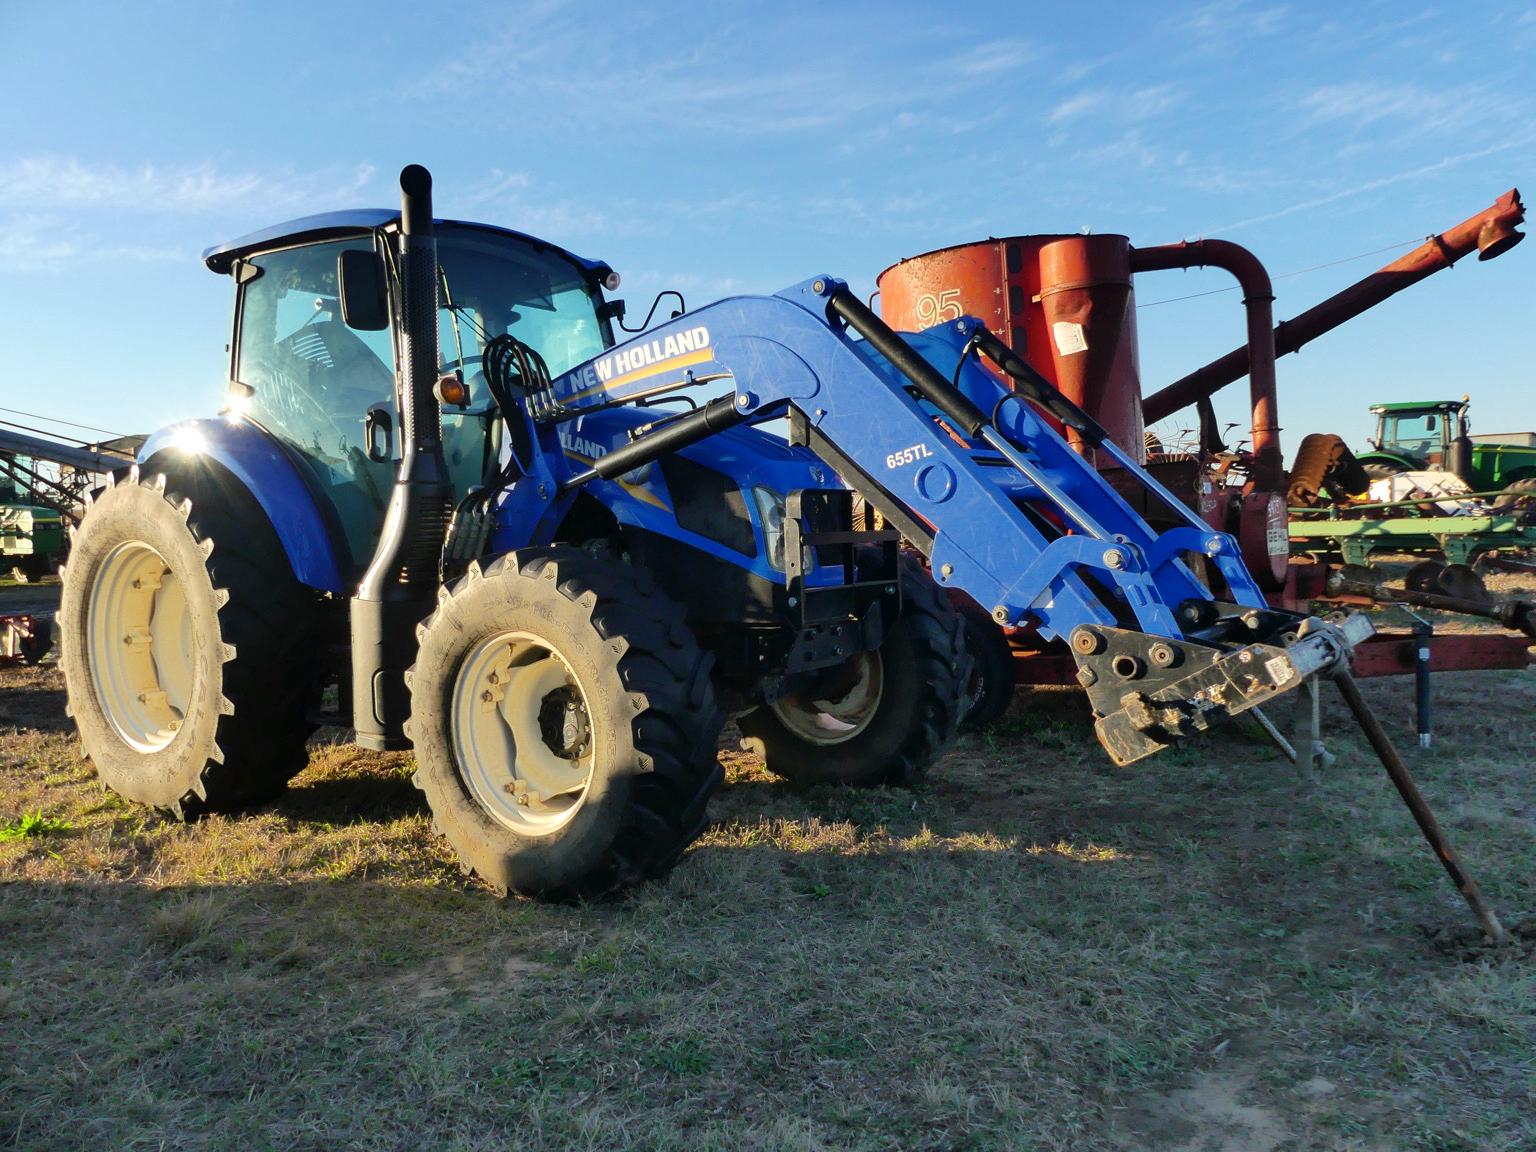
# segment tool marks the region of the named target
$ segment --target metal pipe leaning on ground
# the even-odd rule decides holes
[[[1336,624],[1312,616],[1304,624],[1289,652],[1296,653],[1295,668],[1304,675],[1331,678],[1431,847],[1494,946],[1506,943],[1509,937],[1468,872],[1464,868],[1412,778],[1400,753],[1360,692],[1348,664],[1355,641]],[[1299,767],[1303,767],[1298,751],[1257,706],[1248,709],[1279,748]]]
[[[1428,843],[1493,944],[1502,945],[1508,941],[1508,936],[1475,882],[1463,867],[1417,786],[1399,752],[1361,693],[1349,667],[1350,644],[1338,643],[1332,662],[1317,669],[1315,674],[1333,679],[1345,702],[1410,811]],[[1304,624],[1297,643],[1304,642],[1310,632],[1315,636],[1317,628],[1328,629],[1334,627],[1314,617]]]
[[[1494,945],[1502,945],[1508,942],[1507,934],[1470,874],[1464,869],[1389,736],[1365,700],[1348,668],[1344,667],[1331,673],[1340,693],[1412,814],[1421,831],[1460,893]]]

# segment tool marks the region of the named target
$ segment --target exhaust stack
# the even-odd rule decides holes
[[[402,208],[399,240],[401,352],[398,383],[402,421],[402,458],[376,551],[351,603],[352,703],[357,743],[380,751],[408,746],[402,727],[410,706],[403,674],[415,658],[415,628],[433,609],[439,578],[439,564],[451,510],[451,492],[442,445],[440,412],[434,390],[440,364],[437,331],[439,273],[433,223],[430,173],[417,164],[401,171]]]

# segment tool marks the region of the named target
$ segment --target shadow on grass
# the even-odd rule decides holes
[[[270,810],[282,816],[297,820],[341,825],[371,822],[385,822],[428,811],[424,798],[407,776],[364,773],[313,779],[300,778],[291,784],[285,793],[270,805]]]
[[[6,686],[0,705],[0,724],[12,724],[47,732],[73,731],[74,724],[65,713],[66,695],[63,690],[24,685]]]

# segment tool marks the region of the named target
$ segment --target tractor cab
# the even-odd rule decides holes
[[[1379,479],[1404,472],[1438,472],[1453,475],[1474,490],[1480,487],[1467,416],[1471,398],[1464,396],[1459,400],[1388,403],[1373,405],[1370,410],[1377,416],[1376,434],[1370,442],[1372,451],[1359,455],[1358,460],[1369,477]]]
[[[236,300],[226,411],[247,418],[302,458],[326,502],[337,511],[353,570],[360,570],[372,555],[400,461],[401,421],[396,391],[400,301],[393,299],[384,262],[393,260],[400,213],[381,210],[342,212],[290,221],[210,250],[203,255],[209,269],[233,276]],[[592,357],[614,342],[600,292],[618,281],[611,268],[520,233],[484,225],[438,222],[440,376],[455,376],[465,389],[442,408],[442,432],[448,475],[456,497],[481,484],[497,465],[503,428],[484,378],[486,344],[508,333],[539,352],[555,374]]]
[[[1453,445],[1466,436],[1468,399],[1374,404],[1370,410],[1377,418],[1376,432],[1370,443],[1376,452],[1399,460],[1407,470],[1439,469],[1450,470]]]

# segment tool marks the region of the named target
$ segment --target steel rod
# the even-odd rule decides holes
[[[1484,899],[1472,877],[1465,871],[1392,741],[1361,693],[1351,673],[1344,669],[1333,676],[1340,693],[1408,807],[1420,829],[1471,910],[1495,945],[1507,943],[1507,935],[1494,912]]]
[[[1299,765],[1298,751],[1259,707],[1254,707],[1248,711],[1286,756],[1294,763]]]

